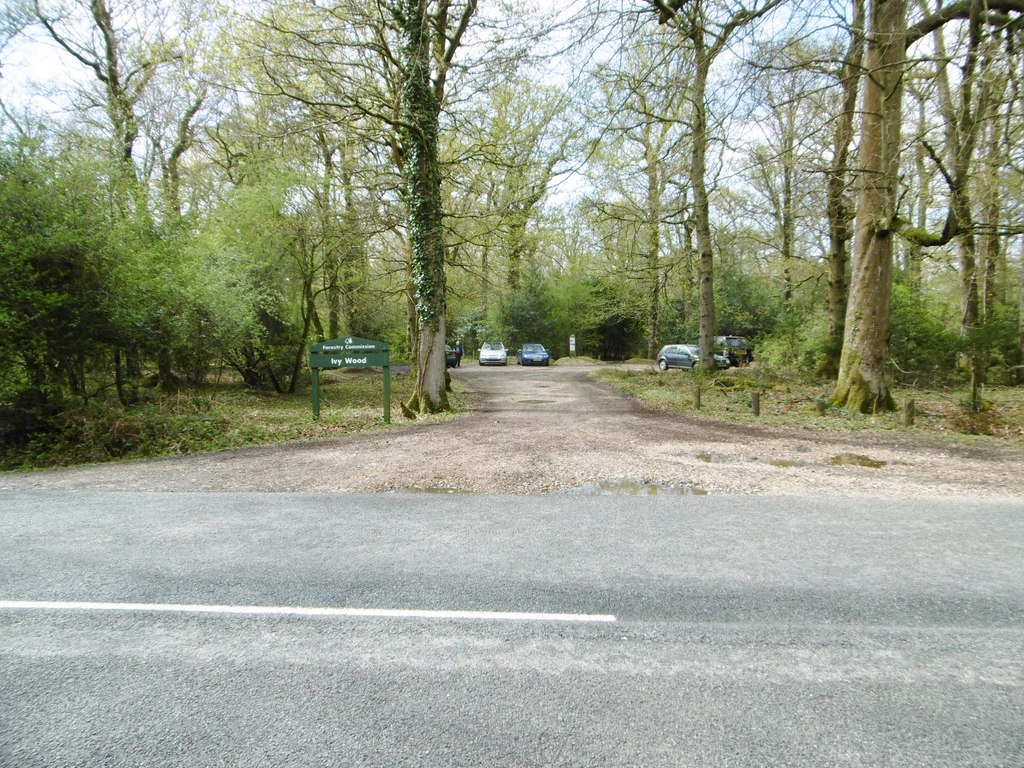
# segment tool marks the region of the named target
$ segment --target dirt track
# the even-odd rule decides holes
[[[840,434],[731,425],[702,418],[673,417],[650,412],[630,398],[587,377],[587,368],[482,368],[472,363],[453,373],[475,395],[475,410],[457,421],[426,426],[401,426],[381,432],[310,444],[294,444],[178,458],[0,475],[0,488],[44,488],[179,491],[324,491],[451,490],[502,493],[580,492],[880,496],[898,497],[1005,497],[1024,499],[1024,447],[1010,445],[981,449],[904,436],[885,439],[863,433]],[[834,464],[838,457],[878,465]]]

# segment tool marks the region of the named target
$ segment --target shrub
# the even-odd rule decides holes
[[[946,322],[936,304],[903,285],[895,285],[893,291],[891,322],[891,334],[889,347],[894,379],[898,382],[936,384],[947,382],[956,377],[957,356],[961,349],[961,340],[957,331]]]

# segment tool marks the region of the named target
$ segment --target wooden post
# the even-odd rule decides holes
[[[751,404],[754,417],[760,415],[760,391],[755,391],[751,393]]]
[[[312,403],[313,419],[317,421],[320,411],[320,404],[319,400],[320,396],[319,381],[319,368],[314,367],[311,369],[312,397]]]
[[[914,425],[915,411],[915,402],[913,398],[906,400],[902,413],[902,425],[908,427]]]
[[[700,410],[701,408],[701,384],[694,384],[694,405],[695,409]]]

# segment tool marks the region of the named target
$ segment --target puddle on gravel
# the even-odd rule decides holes
[[[886,465],[887,462],[870,458],[870,457],[858,454],[848,453],[841,453],[829,459],[828,464],[836,466],[856,466],[872,468],[880,468]]]
[[[670,485],[646,482],[633,479],[616,479],[572,489],[564,492],[569,495],[599,495],[612,496],[616,495],[633,496],[700,496],[707,495],[707,491],[692,485]]]

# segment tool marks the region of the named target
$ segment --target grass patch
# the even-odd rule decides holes
[[[811,382],[775,376],[753,367],[711,374],[676,371],[602,369],[591,374],[632,395],[656,411],[719,419],[731,422],[772,426],[793,426],[824,431],[877,430],[908,430],[939,435],[979,435],[1024,442],[1024,387],[989,387],[985,388],[985,407],[977,414],[966,409],[970,393],[965,389],[932,390],[914,389],[894,389],[893,395],[901,409],[908,400],[914,400],[914,427],[903,427],[901,411],[866,416],[826,403],[832,391],[832,383]],[[756,392],[760,394],[760,416],[754,416],[751,395]],[[695,408],[695,389],[700,386],[700,411]]]
[[[25,445],[0,451],[0,469],[22,469],[181,455],[296,441],[315,441],[407,425],[399,404],[409,399],[415,386],[412,377],[391,374],[391,426],[383,422],[383,377],[377,372],[348,369],[321,373],[320,419],[312,420],[311,393],[284,394],[253,392],[232,383],[159,396],[126,409],[116,402],[99,401],[69,409],[53,420],[50,431],[38,434]],[[453,412],[418,418],[415,423],[434,423],[451,419],[467,408],[468,398],[455,380],[449,397]]]

